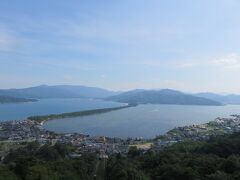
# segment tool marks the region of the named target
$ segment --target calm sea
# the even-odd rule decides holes
[[[77,111],[94,109],[101,108],[117,107],[123,104],[120,103],[105,101],[93,99],[84,99],[76,98],[74,99],[44,99],[40,100],[37,102],[17,103],[5,104],[0,104],[0,121],[13,120],[21,120],[34,115],[42,115],[55,114],[67,112],[72,112]]]
[[[173,105],[152,105],[148,104],[110,112],[103,114],[94,115],[82,117],[70,118],[54,120],[49,121],[44,124],[44,128],[57,132],[64,133],[70,133],[77,132],[87,134],[94,136],[101,135],[126,138],[129,137],[138,137],[151,138],[164,133],[175,127],[193,124],[199,124],[211,121],[218,117],[227,117],[232,114],[240,114],[240,105],[212,106],[195,106]],[[0,121],[13,120],[20,120],[33,115],[44,115],[58,113],[71,112],[101,108],[116,107],[122,105],[121,103],[111,102],[99,100],[87,99],[45,99],[37,102],[13,104],[0,104]]]
[[[168,131],[175,127],[194,124],[199,124],[208,122],[218,117],[228,117],[232,114],[240,114],[240,105],[214,106],[194,106],[172,105],[139,105],[139,106],[110,112],[103,114],[94,115],[82,117],[70,118],[54,120],[49,121],[44,124],[44,127],[49,130],[64,133],[70,133],[77,132],[87,134],[94,136],[103,135],[113,137],[120,137],[124,138],[131,137],[135,137],[152,138],[158,135],[163,134]]]

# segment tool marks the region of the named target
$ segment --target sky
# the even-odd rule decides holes
[[[55,0],[43,0],[39,1],[27,0],[0,0],[0,88],[18,88],[34,86],[45,84],[50,85],[64,84],[92,86],[115,90],[146,89],[156,89],[169,88],[189,92],[240,93],[240,0],[234,0],[113,0],[69,0],[65,1]]]

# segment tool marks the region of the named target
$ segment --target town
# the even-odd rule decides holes
[[[134,144],[138,144],[144,141],[141,139],[131,139],[111,138],[103,136],[91,137],[87,135],[77,133],[69,134],[64,134],[56,133],[46,130],[42,128],[42,123],[40,122],[27,119],[28,120],[16,121],[9,121],[0,123],[0,143],[3,143],[16,146],[24,143],[36,141],[41,145],[47,144],[51,144],[53,145],[57,143],[70,144],[78,149],[70,156],[77,157],[81,155],[81,153],[87,152],[90,153],[97,153],[100,158],[107,158],[111,154],[118,153],[123,154],[127,154],[129,149],[130,145]]]
[[[158,136],[157,137],[154,142],[154,146],[155,150],[160,150],[164,147],[168,146],[177,142],[180,142],[186,140],[207,140],[211,138],[211,137],[215,137],[221,135],[232,134],[236,132],[240,132],[240,115],[231,115],[231,117],[229,118],[222,118],[218,117],[213,121],[211,121],[208,123],[197,125],[193,125],[175,128],[167,132],[166,134]]]
[[[29,142],[37,141],[41,146],[47,143],[53,145],[57,143],[70,144],[75,147],[76,150],[69,155],[73,158],[77,158],[83,153],[95,153],[101,158],[108,158],[109,155],[118,153],[122,155],[126,155],[131,147],[135,147],[143,152],[143,153],[149,150],[157,151],[161,151],[166,147],[175,143],[190,139],[193,140],[207,140],[211,137],[214,137],[218,135],[230,134],[240,131],[240,115],[231,115],[231,118],[216,118],[215,120],[205,124],[187,126],[174,128],[163,135],[158,136],[154,139],[149,140],[145,139],[137,138],[133,139],[133,138],[124,139],[118,138],[113,138],[102,136],[90,137],[92,136],[77,133],[69,134],[62,134],[49,131],[42,128],[42,123],[37,121],[26,119],[28,120],[16,121],[8,121],[0,123],[0,143],[5,144],[17,146]],[[7,152],[8,151],[0,149],[0,155],[2,159]],[[7,149],[10,150],[11,148]]]

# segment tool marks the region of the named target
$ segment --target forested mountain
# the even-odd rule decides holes
[[[34,102],[38,100],[33,99],[19,98],[8,96],[0,96],[0,103],[12,103],[27,102]]]
[[[100,88],[83,86],[63,85],[50,86],[44,85],[39,86],[20,89],[0,89],[0,96],[4,96],[20,98],[31,98],[35,99],[48,98],[105,98],[103,99],[129,103],[134,103],[143,104],[147,103],[158,104],[168,104],[203,105],[209,105],[232,104],[240,104],[240,95],[231,94],[227,95],[221,95],[213,93],[203,93],[191,94],[183,93],[179,91],[167,89],[159,90],[149,90],[139,89],[122,93],[104,89]]]
[[[126,157],[119,154],[110,156],[109,159],[100,159],[94,154],[83,153],[81,157],[71,159],[69,155],[74,149],[71,145],[56,144],[53,146],[49,144],[41,146],[37,143],[30,143],[10,152],[8,155],[6,155],[0,166],[0,180],[20,180],[43,179],[53,179],[90,180],[98,179],[99,180],[195,180],[240,180],[240,133],[229,136],[222,136],[205,141],[187,141],[178,143],[167,148],[160,152],[149,151],[145,153],[132,147]],[[0,149],[2,149],[1,145],[0,143]]]
[[[118,94],[115,92],[99,88],[82,86],[61,85],[51,86],[43,85],[41,86],[33,87],[21,89],[14,89],[0,90],[0,95],[17,97],[26,98],[104,98],[110,96]]]
[[[220,102],[224,104],[240,104],[240,95],[235,94],[223,95],[212,93],[199,93],[194,95],[197,95],[195,96],[207,98],[213,100]]]
[[[136,90],[123,93],[119,94],[120,95],[113,96],[106,98],[106,100],[110,100],[127,103],[146,104],[150,103],[151,104],[169,104],[190,105],[222,105],[219,102],[205,98],[195,96],[183,93],[178,91],[168,89],[165,89],[161,90]]]

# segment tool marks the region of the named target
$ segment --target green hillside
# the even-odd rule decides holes
[[[119,155],[114,155],[107,159],[101,160],[94,154],[85,153],[80,157],[76,159],[71,159],[69,155],[74,150],[73,146],[57,144],[53,146],[49,144],[40,147],[38,143],[32,143],[24,145],[16,150],[12,150],[5,158],[0,167],[0,179],[18,180],[47,179],[54,179],[89,180],[93,179],[106,180],[240,180],[240,134],[235,134],[230,136],[223,136],[212,139],[208,141],[187,141],[176,144],[167,148],[161,152],[154,152],[150,151],[144,154],[140,151],[134,148],[131,149],[126,157]]]
[[[217,106],[222,104],[220,102],[201,97],[199,97],[173,90],[165,89],[163,90],[136,90],[123,93],[119,94],[120,95],[112,96],[105,99],[120,102],[126,103],[145,104],[166,104],[187,105],[212,105]]]

